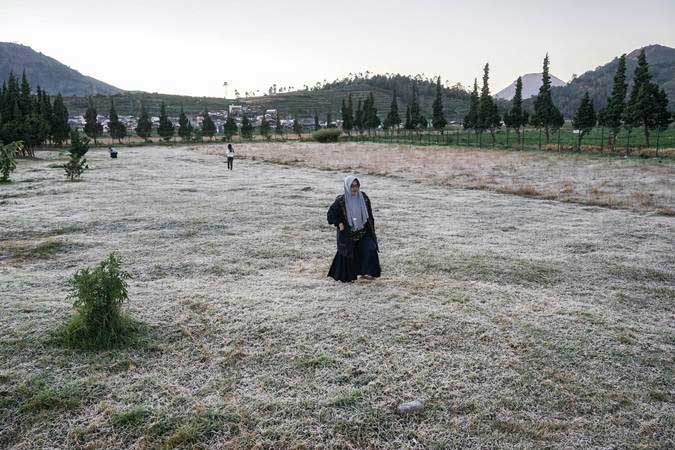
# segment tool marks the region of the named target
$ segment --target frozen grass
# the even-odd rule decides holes
[[[617,208],[654,212],[664,215],[675,215],[675,162],[671,159],[656,160],[626,159],[615,157],[584,155],[569,155],[546,152],[527,152],[462,148],[418,147],[406,145],[363,143],[320,144],[312,143],[291,143],[270,145],[250,143],[237,145],[238,156],[297,166],[343,171],[356,170],[364,173],[401,177],[406,179],[452,187],[486,190],[529,197]],[[224,154],[224,145],[198,148],[210,154]]]
[[[671,448],[675,442],[673,371],[675,346],[675,220],[671,217],[475,190],[453,189],[441,183],[419,183],[415,177],[360,176],[375,208],[384,274],[381,280],[342,285],[324,278],[335,250],[334,230],[326,224],[326,209],[339,190],[344,173],[239,159],[230,173],[221,157],[183,149],[143,147],[122,150],[116,161],[96,149],[87,154],[92,168],[80,183],[65,183],[61,171],[49,168],[50,161],[20,161],[13,183],[0,188],[0,312],[0,447],[33,448],[396,448]],[[133,277],[129,285],[129,313],[147,324],[147,344],[126,350],[84,352],[51,345],[50,336],[72,314],[65,281],[80,267],[93,265],[113,250],[119,251]],[[639,163],[600,159],[578,163],[603,179],[640,184],[661,203],[665,196],[660,170]],[[414,399],[424,399],[427,408],[417,416],[398,416],[397,404]],[[572,163],[566,170],[552,170],[547,182],[553,185],[575,174]],[[44,242],[58,243],[57,251],[7,250],[37,248]],[[364,145],[361,153],[381,154],[377,146]],[[240,146],[239,153],[254,155],[252,148]],[[648,173],[648,182],[630,172]],[[539,180],[526,182],[541,191]]]

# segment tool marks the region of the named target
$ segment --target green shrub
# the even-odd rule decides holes
[[[75,314],[62,331],[62,337],[65,344],[74,347],[89,349],[106,349],[128,345],[134,340],[139,330],[139,324],[126,314],[122,309],[123,303],[128,300],[127,285],[126,280],[131,276],[121,269],[121,259],[116,253],[112,253],[106,259],[93,269],[85,268],[76,272],[68,282],[71,288],[71,294],[69,298],[74,299]]]
[[[313,139],[318,142],[323,143],[331,143],[338,142],[341,135],[341,130],[333,128],[326,129],[322,129],[315,131],[312,135]]]
[[[69,149],[70,157],[69,161],[63,167],[66,173],[67,178],[71,181],[79,178],[88,167],[86,159],[84,156],[88,151],[89,147],[89,139],[85,138],[81,138],[78,131],[75,130],[71,132],[71,148]]]
[[[16,169],[16,153],[20,151],[23,147],[23,142],[13,142],[5,145],[0,145],[0,182],[8,182],[10,173]]]

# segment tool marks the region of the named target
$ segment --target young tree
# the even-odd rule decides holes
[[[224,125],[224,140],[228,141],[232,139],[233,136],[237,134],[238,130],[237,125],[233,117],[229,116],[228,117]]]
[[[53,109],[51,129],[52,136],[52,140],[56,145],[60,146],[70,137],[70,127],[68,121],[69,113],[63,101],[63,96],[59,93],[54,100]]]
[[[126,137],[126,126],[120,121],[114,105],[114,101],[111,100],[111,106],[109,114],[109,122],[108,126],[109,128],[109,133],[112,140],[117,139],[121,143],[122,138]]]
[[[241,137],[247,139],[252,139],[253,137],[253,130],[254,132],[253,126],[251,122],[245,114],[242,120],[242,123],[240,133],[241,133]]]
[[[501,126],[501,118],[496,104],[490,94],[489,85],[489,63],[484,66],[483,84],[479,101],[477,125],[477,129],[482,132],[484,130],[489,130],[492,136],[493,146],[496,142],[495,130]]]
[[[147,142],[151,135],[152,129],[152,123],[148,114],[144,107],[144,103],[141,103],[140,112],[138,120],[136,129],[135,130],[136,134]]]
[[[88,106],[85,113],[85,124],[84,131],[86,135],[94,140],[95,146],[97,142],[97,138],[102,134],[103,129],[102,125],[98,122],[97,118],[98,114],[92,97],[90,96],[88,100]]]
[[[79,178],[88,167],[85,155],[88,151],[89,147],[89,140],[81,137],[78,131],[73,130],[71,134],[71,146],[69,150],[70,156],[69,160],[63,167],[66,173],[66,177],[71,181],[74,181]]]
[[[542,82],[542,86],[540,87],[538,95],[534,103],[534,113],[531,120],[532,124],[538,128],[544,128],[546,137],[546,142],[550,143],[550,129],[562,126],[561,121],[562,115],[558,108],[554,105],[551,95],[551,80],[549,72],[549,58],[547,53],[543,63]],[[564,118],[562,122],[564,125]]]
[[[268,140],[272,139],[271,138],[271,127],[264,114],[263,114],[260,127],[260,135],[264,138]]]
[[[0,143],[0,183],[4,183],[8,182],[10,173],[16,169],[16,154],[20,151],[23,144],[20,142],[13,142],[4,145]]]
[[[590,132],[597,123],[596,113],[588,92],[587,90],[578,109],[573,118],[573,126],[578,132],[578,148],[580,151],[580,146],[584,135],[588,132]]]
[[[625,99],[627,92],[628,85],[626,81],[626,56],[624,53],[619,59],[617,70],[614,77],[612,90],[607,102],[607,106],[600,112],[601,124],[609,128],[610,132],[609,140],[611,148],[614,148],[616,141],[616,137],[619,133],[621,128],[625,109]]]
[[[469,110],[463,121],[463,129],[471,129],[477,132],[478,118],[479,102],[480,104],[478,89],[477,79],[475,79],[473,89],[470,96]]]
[[[332,117],[330,112],[328,112],[326,118],[326,128],[333,128],[332,123]]]
[[[202,115],[203,119],[202,122],[201,131],[202,135],[208,137],[212,140],[214,135],[216,134],[216,128],[215,124],[209,115],[208,110],[205,110]]]
[[[401,123],[401,119],[398,112],[398,107],[397,94],[396,90],[394,90],[391,104],[389,113],[385,119],[384,124],[383,123],[385,129],[394,128],[398,128]]]
[[[174,124],[169,120],[165,104],[162,102],[160,109],[159,123],[158,128],[158,133],[160,137],[166,141],[169,141],[174,135]]]
[[[179,117],[179,125],[177,134],[181,137],[182,141],[188,141],[191,139],[193,132],[193,127],[184,111],[183,107],[181,105],[181,109]]]
[[[351,131],[354,127],[354,122],[353,101],[351,92],[348,96],[347,101],[343,99],[342,103],[342,107],[341,111],[343,123],[342,127],[344,131],[351,135]]]
[[[297,133],[298,138],[298,140],[301,136],[303,129],[303,127],[297,117],[295,117],[293,123],[293,130],[296,135]]]
[[[440,76],[437,78],[436,89],[436,96],[432,105],[432,109],[433,113],[432,118],[432,125],[435,130],[443,132],[443,130],[447,124],[447,121],[444,116],[443,107],[443,99],[441,83]]]

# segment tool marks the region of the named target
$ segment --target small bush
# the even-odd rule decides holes
[[[72,291],[70,296],[74,301],[75,314],[62,331],[62,338],[65,344],[69,346],[87,349],[107,349],[127,345],[132,343],[139,330],[139,324],[122,311],[122,305],[128,298],[126,280],[131,276],[121,269],[121,259],[116,253],[112,253],[106,259],[93,269],[85,268],[77,271],[68,282]]]
[[[312,134],[312,138],[316,141],[322,143],[333,143],[338,142],[341,135],[341,130],[333,128],[328,129],[321,129],[316,131]]]

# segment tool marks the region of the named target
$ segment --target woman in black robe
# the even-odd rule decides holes
[[[337,232],[337,252],[334,258],[328,275],[338,281],[349,282],[356,280],[360,274],[365,279],[371,279],[380,276],[381,272],[378,254],[379,249],[376,236],[371,204],[367,195],[360,190],[360,182],[355,176],[347,176],[344,182],[344,193],[338,196],[328,210],[327,218],[329,224],[336,226]]]

